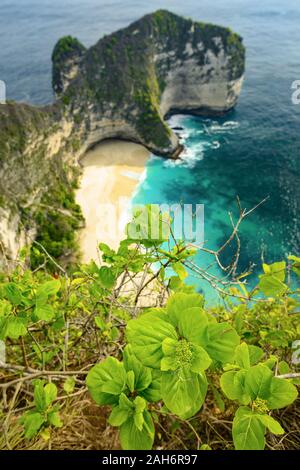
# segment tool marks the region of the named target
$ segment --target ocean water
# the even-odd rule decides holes
[[[300,200],[300,106],[292,104],[292,82],[300,78],[300,0],[218,0],[154,1],[82,0],[1,0],[0,11],[0,79],[6,81],[8,98],[40,104],[52,102],[50,57],[54,45],[58,38],[66,34],[75,35],[88,47],[105,34],[125,26],[145,13],[163,8],[201,20],[229,26],[242,35],[247,49],[246,79],[238,105],[234,111],[225,117],[216,119],[175,116],[171,122],[184,128],[181,136],[186,148],[184,160],[181,164],[172,165],[161,158],[150,159],[147,169],[147,176],[135,197],[135,203],[201,203],[205,205],[205,239],[209,248],[216,248],[224,242],[230,230],[228,210],[237,215],[236,199],[238,195],[243,206],[250,208],[268,195],[270,199],[245,221],[240,232],[242,246],[240,269],[246,269],[250,262],[260,264],[262,257],[270,263],[290,253],[299,254],[300,240],[299,206]],[[203,254],[199,254],[197,262],[202,263],[209,262]],[[200,289],[205,287],[200,281],[190,278]],[[232,252],[228,249],[223,260],[229,260]]]

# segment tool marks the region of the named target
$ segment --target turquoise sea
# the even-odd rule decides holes
[[[300,78],[300,0],[218,0],[154,1],[54,0],[2,0],[0,7],[0,80],[6,80],[9,98],[40,104],[53,100],[51,89],[51,51],[57,39],[66,34],[76,35],[86,46],[94,43],[103,35],[126,25],[147,12],[163,8],[201,20],[229,26],[242,35],[247,49],[246,79],[239,103],[235,110],[225,117],[216,119],[178,116],[172,118],[172,124],[183,128],[181,136],[186,148],[184,162],[175,165],[156,157],[149,161],[146,178],[135,198],[136,203],[201,203],[205,205],[205,239],[208,247],[215,248],[224,242],[230,230],[228,211],[237,214],[235,199],[239,196],[243,206],[250,208],[268,195],[270,199],[254,213],[243,225],[240,232],[242,245],[240,269],[245,269],[251,262],[259,264],[263,255],[266,262],[273,262],[292,252],[299,255],[300,239],[299,206],[300,202],[300,105],[291,104],[292,82]],[[197,261],[204,264],[208,260],[200,254]],[[232,255],[229,249],[224,257],[224,262]]]

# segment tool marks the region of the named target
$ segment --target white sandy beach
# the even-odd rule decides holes
[[[120,242],[124,237],[124,231],[129,215],[130,202],[145,172],[145,166],[150,153],[142,146],[134,143],[116,140],[109,140],[101,143],[87,153],[82,161],[83,171],[80,187],[77,192],[76,201],[81,207],[87,224],[80,234],[80,244],[83,262],[88,262],[92,259],[98,262],[99,258],[97,248],[99,242],[104,242],[112,248],[117,248]]]

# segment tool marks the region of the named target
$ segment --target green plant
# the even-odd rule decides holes
[[[207,373],[208,369],[217,373],[222,367],[227,370],[221,377],[221,387],[228,399],[238,401],[242,406],[237,410],[234,418],[232,431],[235,448],[239,450],[264,448],[266,427],[275,434],[285,433],[278,422],[267,413],[272,410],[288,406],[297,398],[297,391],[295,386],[285,379],[275,377],[271,369],[277,361],[276,356],[263,363],[258,363],[264,354],[260,348],[241,343],[238,335],[232,326],[226,322],[217,323],[214,317],[210,317],[203,308],[204,298],[197,294],[177,293],[170,297],[165,308],[153,309],[127,324],[126,335],[130,348],[131,365],[124,358],[124,365],[111,357],[95,366],[88,375],[87,384],[92,395],[98,404],[107,404],[114,405],[109,422],[115,426],[120,426],[120,439],[124,449],[148,449],[152,447],[154,436],[154,430],[151,416],[147,410],[148,404],[146,400],[156,402],[161,399],[170,412],[182,419],[189,419],[198,412],[204,403],[208,388]],[[158,392],[148,400],[147,387],[151,384]],[[142,373],[144,378],[140,382],[134,377],[139,377]],[[152,383],[151,371],[157,375]]]
[[[297,394],[297,390],[295,386],[287,380],[275,377],[272,369],[277,362],[276,356],[263,363],[257,363],[264,354],[260,348],[243,343],[236,348],[234,362],[233,364],[226,367],[227,371],[222,375],[220,381],[222,389],[226,396],[231,400],[236,400],[241,405],[236,412],[234,417],[232,430],[234,443],[237,450],[262,450],[265,446],[265,435],[266,429],[275,434],[284,434],[284,431],[278,422],[268,414],[270,411],[286,407],[295,401]]]
[[[145,314],[138,319],[129,322],[127,328],[127,338],[132,347],[134,352],[144,365],[161,371],[162,381],[162,397],[167,407],[174,413],[183,418],[188,418],[194,415],[200,408],[204,401],[207,389],[207,382],[205,372],[213,362],[226,362],[230,361],[235,348],[239,341],[239,337],[231,326],[225,323],[215,323],[206,313],[203,308],[203,297],[196,294],[190,294],[178,293],[171,297],[167,304],[166,310],[153,311]]]
[[[34,407],[32,410],[25,412],[20,421],[24,425],[25,433],[25,438],[30,439],[34,437],[37,433],[41,432],[44,439],[48,440],[50,436],[50,427],[62,427],[63,425],[58,412],[60,407],[59,404],[53,404],[57,397],[57,387],[52,383],[46,383],[42,380],[33,380],[34,388]]]
[[[132,353],[130,346],[127,346],[124,351],[122,363],[111,357],[93,367],[90,371],[87,377],[87,385],[92,396],[97,403],[101,405],[114,405],[108,421],[111,425],[120,427],[120,438],[123,449],[151,449],[153,444],[155,431],[151,414],[148,409],[149,402],[156,402],[160,400],[160,376],[141,364]]]
[[[56,313],[52,302],[51,306],[49,299],[54,299],[60,289],[61,285],[60,280],[52,280],[44,282],[38,285],[32,283],[29,275],[26,284],[20,285],[14,282],[10,282],[0,286],[2,299],[0,302],[0,339],[5,340],[6,338],[15,339],[27,335],[29,325],[37,323],[41,321],[48,322],[52,321],[56,318]]]
[[[132,224],[128,225],[128,237],[115,251],[105,244],[99,245],[102,261],[100,266],[93,262],[68,272],[50,257],[46,258],[60,273],[49,274],[45,265],[29,271],[27,262],[30,248],[22,249],[18,265],[12,273],[0,273],[0,338],[6,345],[6,364],[0,361],[1,379],[0,387],[3,391],[3,435],[0,439],[0,448],[31,448],[30,439],[42,446],[59,442],[63,445],[69,419],[83,403],[95,399],[95,414],[107,414],[107,407],[111,407],[108,423],[119,430],[121,444],[124,449],[146,449],[178,445],[196,449],[219,448],[219,430],[214,431],[214,422],[232,420],[233,443],[237,449],[263,449],[265,444],[274,448],[299,445],[290,440],[290,431],[295,428],[297,413],[295,403],[300,374],[293,359],[299,327],[299,291],[297,287],[300,259],[290,255],[287,261],[264,266],[255,288],[248,292],[246,285],[240,278],[217,290],[222,294],[222,304],[214,307],[206,306],[204,297],[185,281],[191,266],[197,274],[197,267],[190,261],[195,251],[181,240],[170,246],[168,237],[172,234],[169,218],[164,215],[153,225],[150,208],[136,211]],[[19,428],[15,431],[13,416],[21,416],[23,435]],[[226,434],[221,448],[232,448],[231,436]],[[60,432],[58,414],[58,402],[60,415],[66,426]],[[281,418],[275,411],[288,406]],[[148,238],[153,228],[157,239]],[[14,433],[23,444],[15,444]],[[169,436],[180,437],[171,444]],[[159,267],[154,272],[150,267],[154,264]],[[87,396],[85,382],[92,397]]]

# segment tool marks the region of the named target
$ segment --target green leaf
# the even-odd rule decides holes
[[[64,328],[65,326],[65,320],[63,316],[64,315],[61,315],[57,317],[55,321],[51,324],[51,328],[56,331],[58,331]]]
[[[47,410],[47,409],[57,397],[57,388],[54,383],[49,383],[45,385],[43,380],[34,380],[34,399],[35,405],[38,411],[43,412]]]
[[[34,381],[34,402],[36,407],[38,411],[43,412],[45,411],[45,400],[44,385],[44,381],[39,379],[38,379]]]
[[[279,422],[270,416],[265,414],[257,414],[258,419],[262,422],[264,426],[268,428],[270,432],[276,435],[280,435],[285,433],[284,429],[281,426]]]
[[[29,411],[24,414],[21,419],[21,423],[24,425],[25,431],[25,438],[30,439],[34,437],[38,432],[44,423],[45,421],[43,416],[39,412],[32,410],[34,411]]]
[[[264,264],[263,263],[263,267],[265,274],[270,274],[277,279],[282,282],[286,281],[285,280],[286,274],[286,262],[282,261],[280,262],[276,262],[270,265]]]
[[[165,273],[165,268],[163,266],[160,268],[160,272],[159,277],[163,282],[165,280],[166,272]]]
[[[46,321],[50,321],[55,317],[55,313],[53,308],[51,305],[43,304],[36,306],[36,307],[34,311],[34,315],[40,320]]]
[[[208,341],[206,345],[203,345],[211,358],[224,364],[227,363],[232,363],[234,359],[235,349],[240,344],[240,339],[237,333],[233,327],[227,323],[221,323],[217,324],[208,324]]]
[[[125,423],[121,425],[120,430],[120,440],[123,450],[151,450],[154,441],[154,437],[155,431],[154,426],[151,415],[147,410],[143,414],[144,423],[141,431],[135,426],[134,416],[130,417]]]
[[[132,401],[124,394],[126,393],[121,393],[120,397],[119,398],[119,404],[120,408],[125,409],[130,411],[134,410],[134,405]]]
[[[151,373],[152,377],[152,381],[149,386],[145,389],[139,392],[139,394],[149,402],[151,403],[155,403],[161,400],[162,398],[161,384],[162,374],[160,371],[152,369]]]
[[[173,371],[179,368],[179,366],[177,362],[176,352],[179,345],[179,341],[169,338],[167,338],[163,341],[162,345],[162,349],[164,356],[161,361],[160,368],[163,371],[173,370]]]
[[[273,275],[272,275],[265,274],[260,276],[259,287],[259,288],[264,295],[270,297],[282,296],[288,290],[288,286],[275,276]]]
[[[248,346],[245,342],[242,343],[236,347],[235,352],[235,362],[240,368],[249,369],[250,367],[250,358]]]
[[[262,349],[256,346],[252,345],[248,345],[249,355],[250,361],[250,365],[252,366],[256,364],[261,360],[264,355],[264,353]]]
[[[99,250],[106,256],[104,257],[108,257],[108,258],[112,257],[116,254],[114,250],[112,250],[109,246],[104,243],[101,243],[97,246],[99,246]]]
[[[251,398],[247,393],[244,386],[246,372],[243,370],[238,371],[230,371],[226,372],[221,376],[220,383],[222,390],[227,397],[231,400],[238,400],[241,404],[246,405],[250,402]]]
[[[44,441],[48,442],[50,440],[51,434],[50,429],[48,426],[47,428],[44,428],[40,431],[40,435]]]
[[[57,397],[57,388],[55,384],[53,383],[49,383],[44,386],[45,406],[47,408]]]
[[[167,312],[170,316],[170,320],[176,327],[182,311],[190,308],[197,307],[202,308],[204,304],[204,299],[202,295],[196,294],[175,293],[168,299],[167,306]]]
[[[16,283],[7,283],[4,287],[4,291],[8,300],[15,306],[22,305],[24,301],[24,299],[22,293]]]
[[[75,387],[75,378],[71,376],[67,378],[64,383],[63,388],[66,393],[69,394],[73,392]]]
[[[291,372],[291,370],[287,362],[285,361],[280,361],[278,364],[278,371],[280,375],[287,374]]]
[[[201,445],[199,450],[202,451],[209,451],[213,449],[207,444],[203,444]]]
[[[113,357],[109,357],[101,363],[94,366],[88,373],[86,381],[89,391],[94,400],[100,405],[117,404],[119,400],[119,395],[122,393],[126,386],[127,375],[123,364]]]
[[[48,321],[52,320],[55,316],[54,308],[50,305],[47,305],[48,299],[51,296],[57,294],[61,286],[60,280],[52,280],[54,281],[49,281],[43,284],[37,289],[35,301],[35,307],[34,314],[39,320]]]
[[[172,370],[174,371],[178,369],[178,366],[175,361],[176,360],[176,356],[165,356],[167,357],[163,357],[161,361],[161,371],[165,372],[166,371]]]
[[[99,269],[99,277],[100,281],[104,288],[111,289],[114,285],[116,281],[115,275],[113,274],[112,269],[106,266],[104,266]]]
[[[237,371],[233,370],[232,371],[228,371],[222,374],[220,381],[221,388],[226,397],[230,399],[231,400],[237,400],[242,392],[239,386],[239,384],[234,383],[234,379],[237,373]]]
[[[115,406],[117,407],[114,407],[108,419],[108,423],[112,426],[119,427],[124,423],[126,422],[129,417],[130,413],[130,409],[123,408],[119,406]]]
[[[207,343],[207,330],[208,320],[207,315],[204,310],[198,307],[192,307],[184,310],[176,314],[177,324],[178,329],[180,335],[192,343],[202,346]]]
[[[63,426],[63,423],[58,412],[57,411],[53,411],[49,413],[48,413],[47,417],[48,423],[54,426],[59,428]]]
[[[212,361],[210,357],[205,350],[205,349],[200,346],[196,345],[193,345],[193,356],[191,366],[191,371],[198,373],[202,373],[203,372],[210,367]]]
[[[289,405],[294,402],[298,395],[296,387],[291,383],[285,379],[281,379],[279,378],[273,377],[271,382],[270,393],[269,397],[267,399],[267,405],[270,410],[283,408]]]
[[[129,389],[131,393],[133,393],[135,389],[135,375],[133,370],[131,370],[127,372],[127,384]]]
[[[0,318],[0,339],[3,340],[7,337],[11,339],[17,339],[21,336],[25,336],[27,333],[26,324],[27,326],[27,319],[13,316],[14,315],[10,315],[5,317]]]
[[[183,265],[179,262],[172,264],[172,267],[175,272],[179,277],[181,281],[184,281],[188,274],[186,270]]]
[[[61,282],[58,280],[51,280],[53,281],[48,281],[42,284],[37,290],[36,296],[37,298],[41,298],[45,297],[47,298],[50,296],[57,294],[61,287]]]
[[[95,316],[95,318],[94,318],[96,326],[101,330],[105,330],[107,329],[107,325],[103,318],[99,316]]]
[[[271,384],[273,376],[272,371],[267,367],[261,364],[252,367],[246,371],[245,382],[245,390],[250,396],[252,400],[255,400],[256,398],[267,399],[270,393]]]
[[[204,374],[195,373],[186,368],[182,368],[174,372],[164,372],[162,375],[162,397],[165,404],[171,412],[184,419],[186,419],[192,416],[200,409],[204,402],[207,390],[207,381]]]
[[[0,320],[2,316],[3,317],[10,315],[12,310],[12,306],[7,300],[3,299],[4,300],[0,300]]]
[[[174,291],[180,291],[184,285],[182,281],[180,280],[179,276],[171,276],[169,280],[169,286],[168,284],[169,290]]]
[[[142,431],[144,423],[144,416],[143,414],[146,409],[147,404],[143,397],[137,396],[134,401],[135,410],[134,415],[134,420],[135,424],[139,431]]]
[[[232,431],[233,439],[236,450],[263,450],[265,446],[265,427],[256,414],[251,411],[248,407],[240,407],[237,411],[234,418],[233,422]]]
[[[133,371],[135,380],[134,385],[134,390],[141,391],[147,389],[151,383],[152,379],[151,370],[143,365],[134,355],[132,351],[132,347],[129,345],[127,345],[124,350],[123,355],[124,366],[127,371]]]
[[[274,367],[278,361],[278,358],[276,356],[272,355],[267,359],[267,360],[262,363],[264,365],[270,369],[271,370],[273,370]]]
[[[163,356],[162,347],[162,343],[166,337],[167,338],[177,339],[177,334],[175,328],[168,322],[164,321],[152,314],[146,314],[135,320],[129,321],[126,330],[127,341],[131,344],[133,352],[145,366],[159,369],[161,360]]]
[[[134,414],[134,420],[135,426],[139,429],[137,430],[142,431],[144,423],[144,421],[143,412],[139,412]]]
[[[136,413],[140,413],[143,412],[146,408],[147,403],[146,402],[142,397],[138,396],[137,396],[134,401],[134,404]]]
[[[49,363],[58,352],[59,350],[59,348],[52,349],[49,351],[42,351],[38,348],[36,344],[34,344],[33,343],[32,348],[36,354],[40,362],[42,362],[43,359],[45,364]]]

